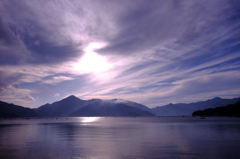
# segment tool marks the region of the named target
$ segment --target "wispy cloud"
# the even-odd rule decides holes
[[[239,13],[240,3],[236,1],[215,0],[207,1],[203,0],[195,1],[162,1],[156,0],[150,2],[145,0],[133,1],[87,1],[83,0],[63,1],[28,1],[21,0],[17,1],[0,1],[0,8],[0,99],[11,102],[19,103],[28,106],[38,106],[47,102],[52,102],[68,95],[75,94],[82,98],[122,98],[139,102],[151,106],[162,105],[171,102],[189,102],[217,96],[232,97],[240,95],[239,79],[240,59],[239,35],[240,31]]]
[[[57,84],[64,81],[74,80],[74,78],[73,77],[61,76],[56,76],[52,77],[48,79],[42,81],[43,83],[50,84]]]

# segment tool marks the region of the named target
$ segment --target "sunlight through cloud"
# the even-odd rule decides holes
[[[102,56],[95,52],[96,49],[99,49],[107,45],[106,44],[106,43],[93,42],[95,43],[91,43],[84,48],[85,53],[81,59],[74,65],[74,69],[81,72],[82,73],[100,73],[108,70],[109,68],[110,70],[110,64],[106,58],[107,57]]]

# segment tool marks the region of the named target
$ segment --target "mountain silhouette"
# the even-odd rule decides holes
[[[0,101],[0,116],[3,117],[34,117],[38,116],[36,112],[33,109],[27,108],[20,106]]]
[[[72,95],[60,101],[55,102],[52,104],[46,104],[34,110],[40,115],[38,116],[49,117],[59,117],[80,116],[153,116],[155,115],[148,111],[152,111],[149,108],[143,105],[133,102],[119,99],[105,100],[100,99],[82,100]]]
[[[120,99],[114,98],[116,99],[109,100],[110,102],[117,103],[123,103],[129,106],[134,107],[140,109],[144,111],[148,111],[151,112],[151,109],[144,105],[134,102],[126,100]]]
[[[35,109],[35,111],[40,115],[38,116],[49,117],[63,117],[68,116],[81,107],[85,106],[85,101],[78,98],[72,95],[68,97],[59,101],[55,102],[51,104],[46,104]]]
[[[240,101],[236,102],[238,103],[227,105],[227,106],[211,108],[206,109],[202,110],[199,110],[192,113],[193,116],[229,116],[240,117]]]
[[[240,101],[240,97],[238,98],[228,99],[224,99],[217,97],[206,101],[202,101],[194,103],[184,104],[186,103],[172,104],[170,102],[170,104],[163,106],[159,106],[154,108],[153,107],[151,112],[158,116],[182,116],[184,115],[191,116],[194,111],[210,108],[212,108],[220,106],[225,106],[231,104],[233,104],[239,101]]]
[[[181,116],[186,115],[191,116],[194,111],[202,110],[204,109],[225,106],[236,103],[236,102],[240,101],[240,97],[231,99],[224,99],[217,97],[206,101],[202,101],[194,103],[185,104],[185,103],[174,104],[170,104],[163,106],[159,106],[151,109],[141,104],[121,99],[102,100],[101,99],[82,100],[72,95],[57,102],[50,104],[46,104],[34,109],[27,108],[20,106],[0,101],[0,117],[53,117],[66,117],[89,116],[155,116],[153,115],[162,116]]]
[[[134,107],[121,103],[113,103],[107,102],[107,103],[103,101],[104,102],[98,102],[93,104],[89,104],[89,105],[83,107],[71,114],[71,116],[154,116],[153,114],[147,111],[144,111],[140,109]]]

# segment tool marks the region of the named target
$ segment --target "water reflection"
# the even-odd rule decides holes
[[[89,123],[94,122],[100,119],[100,117],[81,117],[79,118],[80,122],[85,123]]]
[[[238,151],[240,144],[240,120],[236,122],[228,122],[201,120],[199,119],[200,122],[193,121],[190,117],[188,122],[186,118],[181,120],[177,118],[166,119],[158,118],[118,118],[86,117],[79,118],[75,118],[52,120],[41,120],[41,122],[31,121],[21,124],[0,124],[0,158],[90,158],[106,159],[111,158],[117,159],[126,158],[180,158],[240,158]]]

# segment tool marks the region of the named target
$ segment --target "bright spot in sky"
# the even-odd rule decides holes
[[[100,55],[93,51],[95,50],[103,47],[107,45],[104,43],[98,43],[94,42],[96,43],[91,43],[84,49],[85,53],[82,57],[79,62],[74,65],[74,69],[81,72],[82,73],[99,73],[109,70],[111,65],[110,64],[105,57]]]
[[[84,51],[87,52],[94,52],[94,50],[102,48],[106,46],[107,44],[103,42],[93,42],[91,43],[84,48]]]

